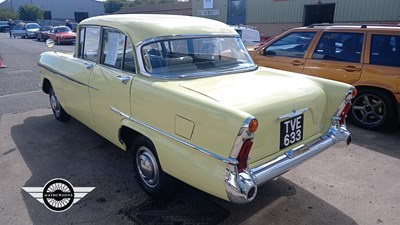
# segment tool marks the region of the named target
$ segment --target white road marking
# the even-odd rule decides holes
[[[35,93],[40,92],[42,92],[42,90],[37,90],[35,91],[25,92],[12,94],[0,96],[0,98],[3,98],[17,96],[22,95]]]

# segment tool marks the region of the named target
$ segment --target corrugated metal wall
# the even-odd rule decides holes
[[[400,21],[400,0],[320,0],[321,4],[335,3],[335,9],[334,22],[363,22],[396,21]],[[304,5],[313,5],[318,3],[318,0],[246,0],[246,12],[247,16],[246,20],[246,24],[268,23],[272,24],[277,23],[302,23],[304,18]],[[218,20],[223,22],[227,22],[227,5],[229,0],[214,0],[214,9],[219,10],[219,15],[213,15],[203,16],[209,18]],[[198,10],[203,10],[203,0],[192,0],[192,12],[194,16],[202,16],[198,14]]]
[[[364,21],[362,22],[372,21],[376,22],[381,21],[400,21],[400,0],[321,0],[321,4],[335,3],[335,9],[334,22],[351,22]],[[318,4],[318,0],[251,0],[247,0],[247,18],[246,23],[299,23],[303,22],[304,16],[304,5]]]

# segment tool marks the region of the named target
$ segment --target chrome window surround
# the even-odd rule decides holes
[[[226,158],[213,153],[210,151],[188,142],[170,134],[154,127],[134,118],[124,113],[113,107],[110,107],[111,111],[112,111],[129,120],[147,128],[156,132],[160,134],[178,142],[198,151],[212,157],[225,163],[234,165],[238,164],[238,161],[234,158]]]
[[[138,69],[140,72],[140,74],[148,77],[152,77],[160,79],[181,79],[176,77],[165,75],[167,76],[154,76],[150,73],[148,73],[145,69],[143,56],[141,52],[141,50],[142,46],[151,43],[161,41],[177,40],[181,39],[208,38],[224,37],[235,38],[240,38],[239,34],[234,34],[230,35],[226,34],[206,34],[202,35],[201,34],[197,35],[174,35],[162,36],[154,38],[150,38],[142,41],[135,44],[137,60],[138,65]],[[205,75],[200,77],[205,77],[214,76],[216,75],[214,71],[209,73],[205,73]],[[235,71],[235,73],[248,71],[251,69],[242,69],[244,70],[239,70]],[[232,73],[232,71],[229,71],[229,72],[221,74],[222,75]],[[255,66],[253,70],[257,69],[259,67],[258,66],[254,64]],[[251,61],[253,59],[249,56]],[[195,77],[199,77],[201,76],[197,76]]]

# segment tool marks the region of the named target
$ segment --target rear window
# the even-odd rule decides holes
[[[370,64],[400,67],[400,35],[382,35],[372,35],[371,42],[370,60]]]

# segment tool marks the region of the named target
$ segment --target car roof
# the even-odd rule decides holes
[[[218,21],[199,17],[175,15],[149,14],[122,14],[118,15],[109,15],[93,17],[83,20],[78,26],[87,25],[98,25],[112,27],[122,31],[130,37],[133,44],[137,44],[147,39],[165,36],[182,35],[221,35],[238,36],[237,32],[234,29],[223,23]]]
[[[398,25],[386,24],[313,24],[306,27],[304,27],[294,28],[295,31],[296,29],[303,30],[338,30],[357,31],[364,31],[368,30],[373,31],[400,31],[400,26]]]

